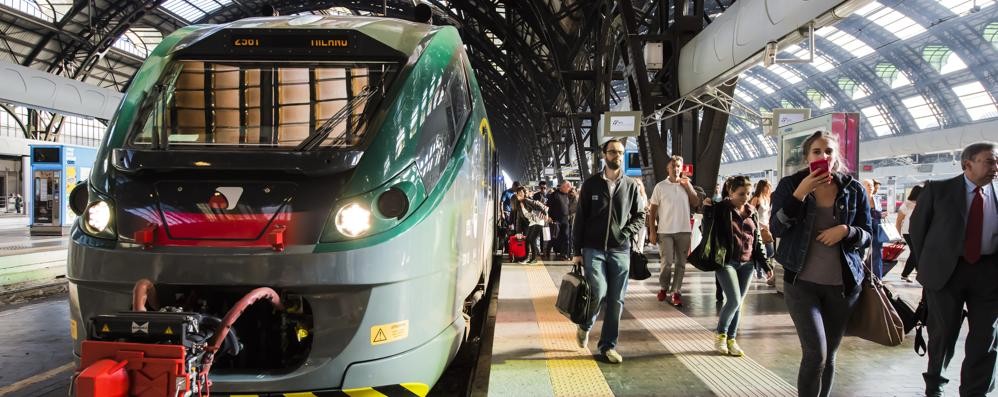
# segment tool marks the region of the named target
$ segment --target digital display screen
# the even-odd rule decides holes
[[[34,163],[61,163],[60,155],[60,151],[58,147],[33,147],[32,150],[32,159]]]
[[[310,34],[308,35],[233,35],[231,41],[231,46],[239,48],[346,48],[350,47],[350,40],[347,36],[339,35],[332,35]]]

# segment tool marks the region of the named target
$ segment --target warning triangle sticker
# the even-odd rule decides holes
[[[101,329],[101,332],[105,333],[110,332],[109,326],[106,324],[105,323]]]
[[[168,326],[165,330],[164,333],[166,335],[173,335],[174,333],[171,327]]]
[[[373,342],[383,342],[387,340],[387,339],[383,331],[383,329],[379,328],[373,340]]]

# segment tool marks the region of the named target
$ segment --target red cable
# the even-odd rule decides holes
[[[143,278],[137,281],[133,287],[132,302],[132,311],[146,311],[146,302],[148,301],[154,310],[158,309],[158,305],[155,288],[154,284],[148,279]]]

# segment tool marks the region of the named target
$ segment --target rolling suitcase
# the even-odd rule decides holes
[[[527,253],[526,245],[526,241],[523,235],[515,234],[510,236],[508,240],[508,244],[510,256],[510,261],[515,262],[520,261],[526,259]]]

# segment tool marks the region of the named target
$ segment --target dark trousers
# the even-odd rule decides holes
[[[531,259],[534,259],[541,254],[540,246],[540,242],[542,235],[542,230],[543,226],[539,225],[530,225],[527,232],[526,236],[529,250],[529,255],[527,256]]]
[[[903,238],[909,248],[909,255],[906,261],[903,269],[901,273],[901,277],[908,277],[917,266],[917,259],[911,241],[909,234],[904,234]]]
[[[982,257],[976,264],[968,264],[961,258],[946,285],[940,290],[925,290],[928,309],[928,319],[927,326],[929,338],[927,348],[929,358],[927,371],[923,374],[926,384],[926,395],[936,395],[949,380],[941,375],[952,359],[963,322],[963,308],[966,303],[969,331],[965,344],[965,355],[960,374],[961,383],[959,390],[961,396],[984,396],[995,388],[994,379],[998,345],[998,293],[998,253]]]
[[[836,352],[843,338],[848,320],[858,299],[861,288],[854,288],[847,295],[842,286],[821,285],[797,279],[795,284],[785,283],[784,294],[789,313],[797,331],[801,345],[802,357],[798,375],[798,392],[800,397],[828,396],[833,382]]]
[[[569,225],[567,221],[557,221],[550,224],[552,240],[551,243],[551,248],[556,253],[562,255],[570,255],[571,253],[568,246],[570,241],[569,229]]]

